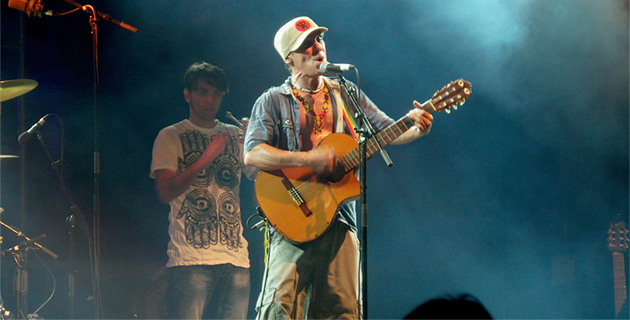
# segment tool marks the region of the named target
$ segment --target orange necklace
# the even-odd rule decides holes
[[[324,84],[323,89],[325,95],[323,104],[322,111],[319,115],[315,113],[313,109],[298,92],[298,91],[291,81],[291,89],[292,93],[295,97],[302,105],[305,109],[307,111],[314,117],[313,131],[317,134],[321,134],[323,129],[325,116],[328,110],[329,92],[328,88]]]

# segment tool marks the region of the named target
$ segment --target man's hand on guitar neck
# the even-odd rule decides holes
[[[428,134],[432,125],[433,117],[430,113],[423,110],[420,102],[414,100],[412,104],[416,107],[408,112],[408,116],[414,120],[416,124],[415,126],[418,128],[422,136]]]
[[[428,112],[422,109],[422,105],[417,101],[413,102],[415,108],[409,111],[406,116],[414,120],[415,125],[408,130],[390,143],[398,145],[407,143],[415,140],[421,137],[429,134],[433,120],[433,116]]]

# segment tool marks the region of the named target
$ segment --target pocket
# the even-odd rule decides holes
[[[287,149],[288,150],[292,151],[296,149],[295,130],[294,123],[289,119],[284,119],[281,125],[282,126],[283,136],[286,140],[285,142]]]
[[[261,290],[256,303],[255,310],[260,314],[266,315],[269,314],[269,310],[271,309],[271,305],[274,303],[275,299],[276,288],[269,288]],[[265,315],[264,319],[268,319]]]

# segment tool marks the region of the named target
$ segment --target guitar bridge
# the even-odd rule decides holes
[[[296,205],[297,206],[301,209],[303,213],[306,217],[311,216],[312,212],[306,205],[306,203],[303,198],[298,191],[287,178],[283,178],[282,183],[289,193],[291,195],[292,199]]]

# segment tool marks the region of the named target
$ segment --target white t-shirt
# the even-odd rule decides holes
[[[243,159],[243,147],[239,141],[238,130],[236,126],[225,124],[217,120],[214,128],[208,129],[197,126],[187,119],[161,130],[154,143],[150,177],[154,178],[157,170],[165,169],[179,174],[197,160],[212,140],[220,132],[229,132],[230,138],[224,151],[216,158],[211,166],[199,173],[190,187],[181,195],[170,202],[169,225],[170,240],[167,251],[169,259],[166,266],[213,265],[229,263],[239,267],[249,268],[248,244],[243,235],[239,194],[239,188]]]

